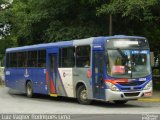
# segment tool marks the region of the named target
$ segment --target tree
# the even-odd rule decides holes
[[[50,42],[56,41],[76,39],[94,36],[108,35],[108,30],[107,26],[109,26],[109,15],[112,15],[113,19],[112,18],[113,24],[113,34],[117,34],[136,35],[145,36],[150,39],[151,47],[154,48],[156,40],[160,39],[158,36],[159,32],[160,31],[158,27],[160,24],[158,21],[160,17],[159,13],[160,7],[158,1],[154,0],[109,0],[111,1],[103,0],[14,0],[12,4],[10,4],[7,8],[0,11],[0,23],[3,23],[3,25],[10,25],[7,30],[7,34],[2,36],[6,36],[7,41],[10,36],[11,40],[15,40],[14,42],[15,44],[17,40],[18,46]]]
[[[95,3],[100,5],[98,6],[97,7],[97,15],[100,16],[107,16],[112,15],[113,17],[113,34],[118,34],[137,35],[144,36],[148,38],[152,49],[155,49],[155,47],[159,41],[159,37],[156,36],[159,34],[160,34],[160,28],[158,28],[159,24],[160,14],[156,11],[159,11],[160,9],[160,1],[156,0],[109,0],[111,1],[103,0],[89,0],[91,4]]]
[[[96,15],[95,6],[85,2],[77,0],[60,0],[62,1],[56,0],[14,0],[11,6],[6,12],[5,17],[7,18],[7,22],[11,25],[11,31],[10,33],[12,37],[17,38],[17,40],[19,45],[34,44],[48,42],[63,40],[68,40],[82,38],[86,37],[95,36],[99,34],[103,34],[105,33],[102,28],[103,28],[103,23],[102,25],[101,17],[96,17]]]
[[[103,14],[110,14],[114,15],[117,14],[121,14],[122,17],[130,17],[132,19],[137,19],[141,21],[146,20],[150,20],[155,19],[156,16],[153,15],[152,10],[154,7],[155,6],[159,4],[160,3],[156,0],[111,0],[103,3],[101,2],[102,4],[98,7],[97,8],[97,13],[98,15]],[[98,2],[102,0],[100,0],[89,0],[92,2]]]
[[[0,17],[1,15],[0,20],[0,62],[4,63],[3,62],[4,56],[6,48],[16,46],[16,39],[13,38],[15,37],[11,37],[10,32],[10,26],[8,18],[6,16],[10,15],[8,13],[10,12],[8,12],[10,5],[10,1],[6,0],[1,0],[0,3]]]

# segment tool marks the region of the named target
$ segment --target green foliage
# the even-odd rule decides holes
[[[0,42],[2,48],[1,50],[4,55],[5,48],[9,47],[26,45],[31,44],[43,43],[50,42],[83,38],[94,36],[108,35],[109,15],[113,15],[113,34],[139,35],[147,37],[149,40],[151,48],[154,49],[160,44],[160,40],[159,36],[160,32],[160,23],[158,22],[160,18],[160,4],[158,0],[109,0],[111,1],[103,0],[14,0],[11,5],[7,0],[1,0],[0,4],[5,4],[8,6],[4,9],[0,9],[0,26],[2,29],[6,25],[10,25],[5,31],[1,31],[0,35],[3,39]]]
[[[108,2],[102,3],[100,7],[97,7],[97,13],[98,15],[103,14],[111,14],[113,15],[117,14],[121,14],[122,17],[130,17],[132,19],[137,19],[141,21],[146,20],[151,20],[155,19],[156,16],[153,15],[152,8],[153,10],[156,5],[160,5],[159,4],[157,0],[110,0],[110,2]],[[93,2],[97,2],[99,0],[90,0]]]
[[[34,44],[46,42],[56,41],[63,40],[67,40],[92,36],[97,36],[95,35],[102,34],[102,36],[105,32],[100,29],[103,28],[102,21],[104,21],[99,18],[101,17],[96,17],[96,13],[95,6],[90,4],[88,1],[86,4],[85,0],[60,0],[62,1],[56,0],[14,0],[10,8],[5,10],[3,13],[6,19],[5,22],[11,24],[11,35],[16,38],[19,45]],[[96,23],[99,22],[98,24]]]
[[[0,40],[0,61],[3,63],[5,51],[6,49],[14,46],[17,46],[16,39],[16,38],[9,36],[6,37],[1,39]],[[3,65],[3,64],[2,63],[2,65]]]
[[[160,22],[159,24],[160,16],[160,12],[159,14],[160,8],[160,1],[158,0],[111,0],[107,1],[101,0],[89,0],[91,4],[97,4],[96,11],[97,9],[97,15],[100,16],[107,16],[112,15],[113,19],[113,33],[116,34],[120,34],[135,35],[144,36],[148,38],[150,44],[151,50],[154,50],[159,49],[160,39],[158,36],[160,35]]]
[[[7,0],[1,0],[0,3],[0,5],[5,4],[9,4],[9,1]]]
[[[10,32],[10,25],[9,21],[10,17],[11,14],[9,10],[10,4],[11,3],[7,0],[1,0],[0,3],[0,17],[1,15],[0,20],[0,61],[3,63],[4,56],[6,48],[15,46],[16,44],[17,39],[16,41],[16,39],[13,38],[15,37],[11,37]]]

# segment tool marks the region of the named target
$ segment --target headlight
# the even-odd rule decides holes
[[[119,89],[113,84],[109,82],[107,82],[107,85],[109,88],[110,89],[113,91],[119,91]]]
[[[144,90],[148,90],[148,89],[152,88],[152,81],[151,81],[148,83],[147,84],[144,88]]]

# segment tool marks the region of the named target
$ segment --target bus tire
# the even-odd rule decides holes
[[[78,87],[77,92],[77,99],[80,104],[88,105],[91,104],[92,101],[88,99],[86,87],[83,85],[82,85]]]
[[[33,89],[31,81],[29,81],[28,83],[27,81],[26,88],[26,93],[27,97],[32,98],[34,94],[33,93]]]
[[[122,105],[128,102],[127,100],[115,100],[114,102],[115,104]]]

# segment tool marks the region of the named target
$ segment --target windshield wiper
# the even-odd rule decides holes
[[[119,52],[123,59],[125,63],[129,61],[128,57],[124,54],[120,48],[117,48],[118,53]]]
[[[132,63],[131,59],[129,60],[127,56],[124,54],[120,48],[117,48],[118,53],[119,52],[123,59],[123,61],[125,64],[124,63],[125,67],[125,69],[127,70],[128,74],[130,70],[131,77],[132,79]],[[130,62],[130,63],[129,64],[129,62]]]

